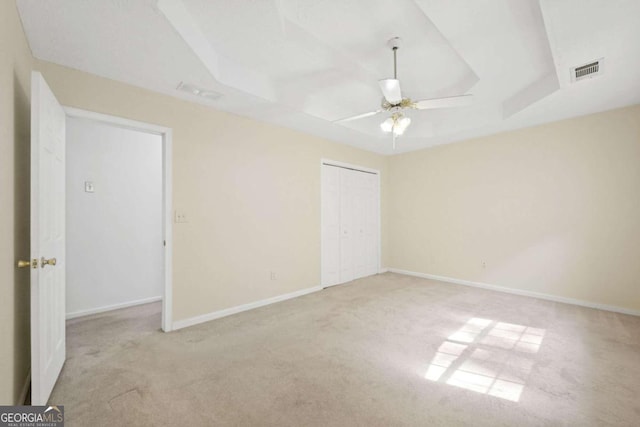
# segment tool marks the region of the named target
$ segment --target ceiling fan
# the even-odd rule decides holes
[[[397,36],[388,41],[387,45],[392,49],[394,62],[394,78],[378,80],[383,96],[380,109],[374,111],[353,116],[334,121],[334,123],[342,123],[360,119],[376,115],[383,112],[391,112],[391,115],[379,125],[384,132],[392,133],[394,150],[396,143],[396,137],[402,136],[411,122],[411,119],[403,114],[404,109],[415,109],[419,110],[443,108],[456,107],[470,105],[473,99],[471,94],[440,98],[436,98],[414,101],[407,97],[403,98],[400,87],[400,83],[397,77],[397,52],[401,43],[401,39]]]

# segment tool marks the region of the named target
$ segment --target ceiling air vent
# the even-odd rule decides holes
[[[201,97],[206,98],[211,100],[215,100],[223,96],[222,94],[214,91],[198,87],[194,85],[182,82],[175,89],[182,91]]]
[[[575,82],[596,77],[603,73],[603,58],[599,59],[588,63],[571,69],[571,81]]]

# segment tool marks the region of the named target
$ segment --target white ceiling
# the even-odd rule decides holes
[[[640,1],[629,0],[152,0],[18,0],[18,8],[35,57],[98,75],[294,129],[383,154],[393,154],[390,137],[378,128],[385,114],[337,125],[333,120],[378,109],[382,97],[376,80],[393,76],[392,54],[385,42],[396,35],[404,40],[398,54],[398,75],[405,96],[420,99],[473,93],[474,106],[452,109],[409,111],[413,123],[398,141],[396,152],[404,152],[459,140],[640,103],[640,24]],[[596,78],[571,84],[570,68],[604,57],[605,74]],[[215,101],[175,90],[181,81],[223,94]]]

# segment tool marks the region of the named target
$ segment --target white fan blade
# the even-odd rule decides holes
[[[379,84],[385,99],[391,104],[398,104],[402,101],[402,97],[401,92],[399,80],[395,79],[382,79],[384,80],[379,80]]]
[[[422,110],[427,109],[447,108],[464,106],[471,105],[473,101],[473,95],[468,94],[466,95],[454,96],[450,97],[429,99],[415,102],[415,108]]]
[[[380,113],[384,110],[378,110],[376,111],[370,112],[358,115],[345,118],[334,121],[333,123],[338,123],[347,122],[376,115]]]

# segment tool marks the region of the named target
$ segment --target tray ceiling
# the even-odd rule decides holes
[[[475,101],[472,106],[453,109],[409,111],[413,124],[398,141],[396,153],[639,103],[640,84],[636,76],[640,58],[640,27],[633,21],[640,13],[640,2],[619,0],[605,2],[594,0],[494,0],[490,1],[442,0],[237,0],[231,1],[185,0],[17,0],[20,14],[35,57],[145,88],[384,154],[393,154],[390,137],[378,128],[386,114],[337,125],[336,119],[378,109],[382,98],[376,80],[393,76],[392,54],[385,42],[396,35],[404,40],[398,55],[398,75],[405,95],[418,99],[473,93]],[[606,69],[600,77],[571,84],[569,68],[603,57]],[[206,99],[176,90],[180,81],[223,94],[217,99]]]

